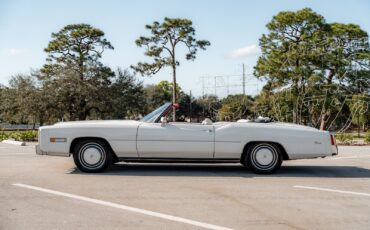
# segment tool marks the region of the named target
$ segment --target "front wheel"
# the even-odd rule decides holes
[[[245,155],[244,162],[254,173],[261,174],[270,174],[274,172],[279,169],[282,163],[282,155],[280,150],[275,144],[269,143],[256,143],[251,146],[246,150],[247,152]]]
[[[84,172],[100,172],[105,170],[112,162],[112,155],[106,143],[102,141],[98,140],[83,140],[76,144],[74,149],[73,154],[74,161],[78,169]]]

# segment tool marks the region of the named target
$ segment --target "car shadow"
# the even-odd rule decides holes
[[[75,168],[68,173],[73,174],[98,175],[123,176],[170,176],[168,177],[176,176],[185,177],[189,176],[198,177],[309,177],[340,178],[370,178],[370,171],[369,169],[352,166],[290,166],[292,165],[283,166],[275,173],[271,175],[261,175],[255,174],[245,167],[241,165],[233,164],[154,164],[143,164],[139,163],[131,164],[120,163],[110,166],[106,171],[96,174],[84,173]]]

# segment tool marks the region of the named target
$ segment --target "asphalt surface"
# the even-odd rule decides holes
[[[282,168],[274,175],[263,176],[255,175],[242,166],[235,164],[189,164],[132,164],[120,163],[112,166],[105,173],[95,174],[83,174],[75,168],[72,158],[41,156],[35,155],[33,146],[17,146],[0,143],[0,229],[370,229],[370,147],[339,147],[339,156],[321,159],[299,160],[284,162]]]

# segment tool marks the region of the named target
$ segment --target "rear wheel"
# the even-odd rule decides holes
[[[84,172],[100,172],[105,170],[113,161],[111,152],[109,148],[105,142],[98,140],[90,139],[92,140],[84,140],[77,143],[74,149],[73,154],[74,161],[78,169]]]
[[[254,173],[261,174],[270,174],[274,172],[279,169],[282,163],[283,158],[280,150],[275,144],[269,143],[256,143],[251,146],[246,150],[247,152],[244,159],[244,164],[248,166]]]

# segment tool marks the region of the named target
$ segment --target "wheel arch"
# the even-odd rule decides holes
[[[105,139],[100,137],[87,136],[85,137],[77,137],[72,140],[69,151],[71,155],[72,154],[73,156],[73,151],[75,147],[80,141],[89,140],[98,140],[104,142],[107,146],[112,154],[112,155],[114,162],[118,162],[118,158],[116,154],[112,148],[109,142]]]
[[[283,160],[289,160],[289,156],[286,151],[282,144],[278,143],[279,142],[269,141],[251,141],[247,143],[246,143],[243,149],[243,151],[240,159],[241,161],[242,162],[245,157],[246,153],[247,155],[247,151],[253,144],[262,143],[267,143],[274,144],[278,147],[282,154],[283,158]]]

